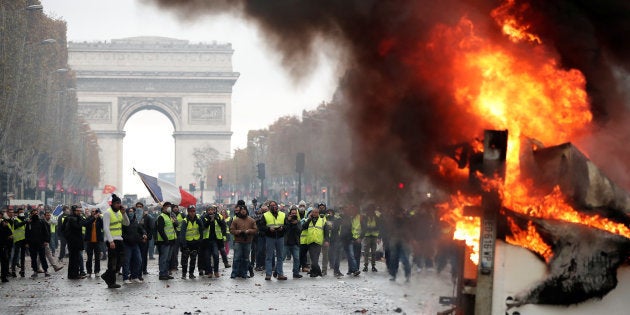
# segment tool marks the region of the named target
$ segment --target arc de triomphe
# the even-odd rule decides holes
[[[134,37],[101,42],[69,42],[69,64],[76,73],[79,114],[85,118],[96,134],[101,151],[101,182],[94,192],[94,199],[100,199],[102,187],[107,184],[117,186],[117,193],[125,193],[122,183],[123,167],[122,163],[124,127],[128,119],[137,112],[146,109],[158,110],[169,118],[174,128],[175,158],[175,184],[188,190],[188,183],[196,182],[193,155],[194,150],[212,148],[221,156],[229,156],[231,144],[231,98],[232,88],[239,76],[238,72],[233,72],[231,59],[233,52],[231,44],[206,43],[192,44],[186,40],[158,37]]]

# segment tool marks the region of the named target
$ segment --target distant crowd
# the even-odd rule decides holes
[[[455,244],[452,239],[452,228],[440,220],[433,205],[426,202],[408,209],[371,204],[361,207],[351,203],[334,209],[322,203],[311,205],[302,200],[297,204],[283,204],[270,200],[259,204],[255,199],[248,205],[241,199],[234,205],[190,205],[185,208],[167,201],[155,206],[146,207],[140,202],[128,207],[123,206],[120,198],[114,194],[108,209],[84,208],[80,205],[63,206],[61,213],[54,217],[52,210],[42,205],[34,206],[3,207],[0,223],[0,274],[2,282],[8,282],[11,277],[26,277],[26,256],[30,257],[31,277],[50,276],[51,267],[56,272],[66,267],[68,279],[77,280],[93,277],[101,277],[109,288],[119,288],[118,278],[125,284],[142,283],[148,274],[146,261],[155,259],[157,249],[160,280],[172,280],[176,275],[184,279],[194,279],[198,277],[221,278],[219,267],[231,268],[230,279],[255,277],[255,271],[264,271],[265,279],[282,281],[291,278],[334,276],[360,276],[361,272],[377,272],[376,261],[384,259],[391,281],[397,280],[400,263],[407,282],[410,278],[412,265],[419,269],[435,269],[439,273],[450,262],[452,272],[458,270]],[[283,269],[284,260],[292,262],[290,272]],[[341,271],[342,259],[347,263],[346,274]],[[101,269],[101,261],[107,260],[107,266]],[[232,265],[228,260],[232,250]]]

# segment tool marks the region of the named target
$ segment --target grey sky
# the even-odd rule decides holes
[[[101,41],[134,36],[159,36],[190,40],[192,42],[230,42],[235,51],[233,58],[233,69],[241,75],[233,89],[232,126],[233,133],[232,149],[246,147],[247,130],[264,128],[280,116],[293,114],[298,115],[305,109],[315,108],[320,102],[329,100],[337,83],[333,62],[322,54],[319,64],[309,77],[294,83],[280,64],[280,57],[267,46],[257,30],[246,22],[227,16],[210,16],[195,20],[180,21],[173,13],[145,5],[135,0],[104,1],[100,0],[41,0],[46,14],[68,21],[68,41]],[[123,179],[124,191],[118,193],[136,193],[144,195],[145,191],[138,179],[131,174],[131,167],[135,166],[150,174],[173,171],[174,167],[173,143],[170,130],[158,130],[143,122],[153,122],[157,119],[169,124],[165,116],[156,112],[142,111],[132,117],[125,128],[127,135],[124,141],[124,174]],[[149,159],[141,158],[136,147],[151,155]],[[167,151],[160,149],[164,156],[155,153],[167,142]]]

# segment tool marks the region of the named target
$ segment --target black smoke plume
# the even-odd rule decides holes
[[[431,32],[439,25],[455,26],[463,16],[474,22],[476,32],[499,41],[506,41],[489,13],[502,1],[482,0],[409,1],[343,0],[298,1],[294,0],[143,0],[179,12],[186,20],[201,15],[228,13],[238,16],[258,27],[272,46],[282,54],[284,63],[290,73],[299,76],[315,61],[319,46],[317,40],[324,40],[343,50],[344,62],[347,71],[340,82],[337,98],[345,103],[352,132],[353,175],[355,188],[371,193],[386,192],[402,179],[428,176],[434,184],[444,189],[451,187],[447,179],[436,175],[432,159],[446,145],[470,141],[488,126],[480,126],[455,107],[449,88],[456,71],[446,71],[450,67],[448,51],[435,51],[430,49]],[[618,78],[628,72],[630,65],[630,43],[626,35],[630,33],[629,2],[621,0],[564,0],[558,1],[536,0],[516,0],[515,13],[527,24],[531,24],[531,30],[542,37],[544,43],[557,51],[563,67],[579,69],[585,76],[599,135],[605,137],[605,127],[619,119],[624,119],[628,108],[626,90]],[[610,153],[622,161],[630,160],[630,146],[610,145],[603,151],[597,141],[584,141],[584,146],[597,151],[602,158]],[[627,130],[611,141],[615,143],[630,135]],[[627,163],[609,163],[624,168]]]

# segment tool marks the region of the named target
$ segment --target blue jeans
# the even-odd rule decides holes
[[[168,276],[169,269],[170,265],[171,253],[172,245],[169,243],[166,243],[158,245],[159,257],[159,276]]]
[[[133,279],[137,279],[141,277],[141,266],[142,262],[139,245],[130,245],[124,244],[125,255],[125,259],[123,265],[123,280]]]
[[[265,237],[266,240],[265,245],[266,250],[265,261],[265,268],[267,277],[272,275],[273,267],[274,252],[275,250],[276,264],[276,271],[278,275],[284,275],[283,271],[284,253],[284,238],[279,238]]]
[[[155,241],[154,239],[150,239],[148,243],[148,252],[149,258],[153,259],[154,257]]]
[[[241,243],[235,242],[233,250],[233,260],[231,278],[240,277],[247,278],[248,274],[249,260],[249,256],[251,249],[251,243]]]
[[[290,256],[292,256],[293,267],[292,268],[293,275],[298,275],[300,271],[300,261],[299,257],[300,251],[300,245],[286,245],[285,248],[288,252]]]
[[[55,232],[51,232],[50,235],[50,241],[49,246],[53,256],[54,254],[55,256],[55,252],[58,246],[58,241],[57,236]]]
[[[344,249],[348,262],[348,272],[352,273],[358,270],[358,265],[356,259],[356,257],[354,251],[355,245],[354,247],[354,242],[348,242],[344,244]]]

